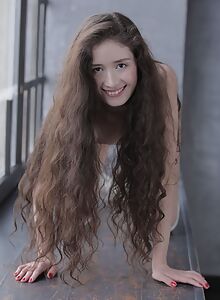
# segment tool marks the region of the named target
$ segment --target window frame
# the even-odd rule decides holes
[[[27,13],[28,0],[21,0],[16,2],[16,10],[15,31],[15,45],[14,50],[15,59],[14,63],[15,69],[13,70],[15,75],[14,80],[17,90],[12,97],[12,99],[6,99],[6,122],[5,157],[5,174],[0,179],[0,203],[16,188],[20,179],[24,172],[26,161],[30,152],[30,141],[29,137],[30,133],[30,121],[33,122],[32,126],[33,130],[32,134],[34,138],[34,140],[41,125],[43,116],[43,108],[44,86],[46,78],[44,73],[45,51],[46,10],[47,11],[48,0],[38,0],[37,19],[37,47],[35,65],[36,63],[36,69],[35,78],[25,82],[25,53],[27,38],[26,39]],[[12,125],[13,109],[15,110],[16,121],[15,140],[15,165],[11,166]],[[34,104],[34,119],[30,120],[30,106]],[[26,101],[27,108],[24,114],[24,95],[27,94]],[[39,74],[39,57],[41,57],[41,70],[41,74]],[[26,129],[25,133],[23,123],[26,116]],[[31,99],[32,96],[31,89],[34,89],[34,99]],[[25,144],[22,145],[22,138],[23,140],[25,135]]]

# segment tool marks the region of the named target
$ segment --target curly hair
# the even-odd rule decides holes
[[[72,279],[79,281],[79,274],[88,267],[89,263],[99,244],[97,230],[100,224],[99,207],[101,163],[94,131],[93,116],[98,109],[102,100],[97,88],[91,69],[93,47],[107,39],[117,41],[128,47],[134,55],[138,74],[137,84],[131,97],[127,103],[126,130],[117,142],[117,161],[112,170],[113,180],[108,197],[108,201],[111,208],[111,217],[117,232],[121,229],[124,239],[123,245],[126,252],[128,262],[127,246],[129,242],[133,250],[132,259],[137,256],[141,265],[148,261],[154,241],[162,240],[157,228],[164,215],[160,207],[160,200],[166,196],[166,191],[164,183],[165,177],[165,162],[169,151],[166,141],[166,120],[172,120],[171,109],[167,93],[165,78],[159,70],[147,45],[134,23],[127,17],[119,13],[111,13],[95,15],[87,19],[76,36],[70,48],[55,92],[53,104],[46,117],[36,139],[34,149],[27,161],[25,172],[19,183],[18,189],[19,193],[14,210],[17,215],[19,211],[27,226],[30,237],[30,242],[28,250],[35,249],[43,256],[58,250],[60,257],[59,263],[66,258],[68,262],[65,271],[69,272]],[[39,234],[41,238],[41,245],[37,242]],[[60,276],[64,280],[64,271]]]

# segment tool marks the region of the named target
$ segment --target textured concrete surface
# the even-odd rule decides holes
[[[120,231],[115,246],[113,236],[108,226],[106,220],[110,212],[108,205],[103,209],[100,205],[100,210],[101,224],[98,231],[99,241],[99,246],[98,250],[93,257],[88,270],[85,270],[80,278],[85,284],[83,287],[73,282],[67,275],[65,279],[76,288],[65,285],[57,276],[50,280],[42,275],[33,283],[23,283],[15,281],[13,273],[21,262],[20,257],[23,248],[26,244],[28,239],[27,231],[25,225],[23,231],[20,230],[9,239],[8,236],[12,229],[12,207],[15,197],[14,193],[4,204],[0,206],[0,267],[0,299],[9,299],[13,300],[28,299],[42,300],[42,294],[44,299],[99,300],[154,300],[158,299],[169,300],[190,300],[205,299],[203,289],[184,284],[178,284],[178,288],[171,288],[162,283],[153,280],[151,276],[151,266],[148,262],[145,266],[148,272],[147,274],[136,267],[134,271],[127,262],[125,253],[120,238]],[[190,231],[187,225],[183,207],[182,205],[179,223],[171,235],[171,241],[169,247],[168,261],[171,266],[182,269],[189,269],[191,265],[195,271],[199,271],[194,253],[190,251],[190,245],[192,248]],[[102,196],[105,200],[108,191],[107,184],[102,191]],[[182,204],[184,195],[183,191],[180,187],[180,198]],[[11,243],[15,244],[15,248]]]

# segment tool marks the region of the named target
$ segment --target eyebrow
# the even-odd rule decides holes
[[[112,63],[119,63],[125,61],[131,60],[131,58],[124,58],[117,60]],[[92,66],[99,66],[103,64],[101,64],[92,64]]]

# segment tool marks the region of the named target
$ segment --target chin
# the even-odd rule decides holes
[[[110,106],[115,107],[123,106],[127,101],[125,102],[114,103],[106,102],[106,104]]]
[[[113,107],[119,107],[125,105],[129,100],[129,98],[128,98],[124,100],[118,100],[118,101],[115,99],[110,100],[112,99],[105,99],[105,103],[110,106]]]

